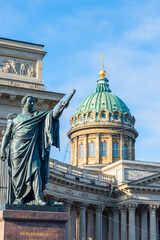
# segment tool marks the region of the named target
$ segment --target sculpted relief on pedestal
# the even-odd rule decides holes
[[[0,72],[9,73],[19,75],[30,77],[36,77],[36,62],[32,61],[16,59],[15,58],[13,59],[0,56]]]

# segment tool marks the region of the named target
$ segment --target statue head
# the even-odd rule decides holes
[[[32,112],[34,107],[34,98],[32,96],[26,95],[28,96],[23,97],[21,101],[21,105],[22,109],[27,108],[25,109],[29,111],[27,112]]]

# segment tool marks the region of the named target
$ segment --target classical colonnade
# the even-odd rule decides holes
[[[70,219],[66,225],[66,240],[159,240],[159,226],[158,228],[159,220],[159,214],[157,210],[158,208],[157,204],[143,205],[139,205],[135,203],[129,203],[125,205],[121,205],[114,207],[103,207],[103,205],[97,205],[91,206],[87,204],[81,204],[70,202],[65,202],[65,211],[69,213]]]
[[[71,142],[71,164],[74,166],[79,166],[83,165],[96,163],[98,164],[100,163],[113,163],[113,153],[112,155],[113,147],[113,142],[117,141],[119,145],[118,155],[119,155],[118,159],[124,159],[124,143],[127,142],[127,160],[131,160],[135,159],[135,153],[134,155],[135,149],[135,141],[130,137],[126,137],[127,139],[128,140],[124,141],[125,137],[124,134],[119,134],[118,138],[114,137],[114,133],[106,133],[106,131],[102,131],[102,133],[83,134],[83,135],[74,137]],[[100,147],[100,143],[106,141],[107,145],[107,152],[106,161],[104,158],[104,162],[102,160],[102,158],[100,161],[100,151],[101,153]],[[89,158],[88,153],[88,144],[91,142],[95,143],[95,153],[94,160]],[[84,158],[80,159],[80,149],[79,147],[81,143],[83,146],[83,157]]]

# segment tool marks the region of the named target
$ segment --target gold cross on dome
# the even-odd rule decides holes
[[[104,63],[103,65],[104,61],[104,55],[103,52],[101,57],[102,61],[102,69],[103,71]]]

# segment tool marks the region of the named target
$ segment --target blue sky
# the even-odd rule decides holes
[[[77,92],[69,107],[61,118],[61,153],[54,149],[52,151],[51,156],[65,162],[69,162],[69,152],[65,159],[65,154],[69,141],[66,135],[70,128],[70,118],[84,98],[93,93],[96,87],[96,82],[101,65],[101,58],[102,51],[105,55],[104,63],[112,92],[118,96],[125,102],[136,119],[135,129],[140,133],[136,143],[136,159],[147,161],[160,161],[160,93],[160,15],[160,2],[157,0],[142,0],[138,1],[130,0],[81,0],[77,1],[69,0],[27,0],[29,1],[12,0],[4,1],[0,0],[0,36],[13,39],[42,44],[46,44],[44,50],[48,52],[44,59],[43,70],[43,83],[47,86],[46,90],[61,92],[68,94],[75,88]]]

